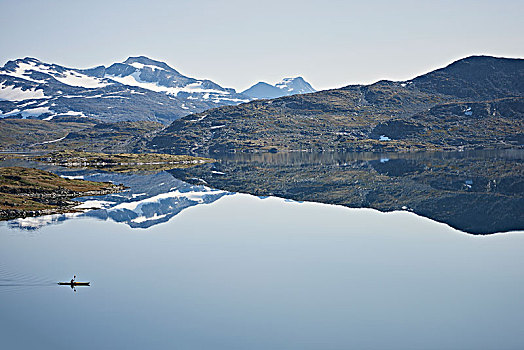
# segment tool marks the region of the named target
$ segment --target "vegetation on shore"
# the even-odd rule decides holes
[[[0,119],[0,150],[7,151],[36,151],[75,150],[112,153],[133,151],[134,145],[141,144],[142,138],[147,137],[162,129],[164,125],[159,123],[148,121],[130,122],[132,121],[109,123],[86,117],[57,117],[50,120],[26,119],[8,118]]]
[[[184,168],[193,166],[199,164],[215,162],[209,158],[189,156],[185,155],[157,154],[152,153],[134,154],[126,153],[110,154],[90,152],[64,150],[62,151],[57,151],[41,156],[32,157],[33,160],[40,161],[66,167],[104,168],[116,172],[143,171],[155,171],[166,170],[174,168]]]
[[[116,185],[106,182],[96,182],[73,179],[67,179],[46,171],[32,168],[18,167],[0,167],[0,220],[10,219],[20,217],[34,216],[75,211],[74,207],[80,203],[71,200],[77,197],[99,195],[118,192],[125,188],[121,185]]]
[[[110,183],[105,183],[63,178],[59,176],[43,170],[21,167],[0,167],[0,220],[67,212],[75,211],[73,207],[80,203],[71,200],[77,197],[102,195],[123,190],[124,186],[117,186]],[[45,155],[34,156],[30,159],[66,167],[76,167],[106,169],[114,172],[155,171],[168,170],[176,168],[185,168],[200,164],[214,162],[214,159],[180,155],[158,154],[130,154],[126,153],[112,154],[65,150],[63,151],[55,151]],[[27,156],[12,154],[4,154],[2,159],[18,158]]]

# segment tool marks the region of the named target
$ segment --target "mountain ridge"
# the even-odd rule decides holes
[[[230,88],[224,88],[208,79],[197,79],[184,76],[164,62],[154,60],[144,56],[132,56],[122,62],[114,63],[107,67],[102,65],[86,69],[71,68],[51,63],[47,63],[31,57],[8,61],[0,70],[0,117],[36,118],[49,120],[57,116],[72,114],[92,117],[108,122],[146,120],[167,123],[185,115],[224,105],[236,104],[249,101],[249,97],[243,95]]]
[[[166,63],[143,56],[131,56],[121,62],[112,63],[108,66],[101,65],[85,69],[71,68],[52,63],[47,63],[33,57],[27,57],[8,61],[0,69],[0,117],[36,118],[47,120],[64,115],[80,115],[99,119],[105,122],[132,121],[143,120],[161,122],[165,124],[186,115],[225,105],[234,105],[250,101],[255,97],[236,92],[234,88],[225,88],[210,80],[193,78],[184,75]],[[300,92],[304,85],[306,90],[311,86],[300,77],[281,81],[279,88],[274,87],[280,95]]]
[[[287,96],[269,100],[257,100],[237,106],[228,106],[188,116],[174,122],[147,143],[147,147],[158,152],[181,152],[191,154],[204,154],[216,152],[307,151],[384,151],[451,150],[477,148],[521,147],[524,137],[524,60],[499,58],[487,56],[472,56],[406,81],[390,81],[384,80],[368,85],[351,85],[338,89],[326,90],[310,94]]]

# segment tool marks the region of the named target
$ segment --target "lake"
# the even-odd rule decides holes
[[[507,152],[494,154],[368,155],[356,154],[240,155],[224,156],[219,163],[168,172],[140,174],[117,174],[94,170],[62,169],[42,164],[36,165],[66,176],[122,183],[131,188],[121,194],[83,198],[83,206],[100,208],[82,213],[20,219],[0,223],[0,339],[3,348],[83,348],[283,349],[524,349],[524,233],[522,221],[522,154]],[[476,217],[503,217],[483,231],[467,213],[476,213]],[[91,287],[56,286],[56,282],[70,280],[75,273],[78,280],[92,281]],[[470,202],[465,210],[457,207],[460,199]]]

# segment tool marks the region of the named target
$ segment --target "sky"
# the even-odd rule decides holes
[[[406,80],[470,55],[487,55],[524,58],[524,1],[520,0],[393,1],[389,0],[350,1],[268,0],[251,1],[221,0],[104,1],[0,0],[0,21],[3,33],[0,37],[0,63],[28,56],[69,67],[86,68],[120,62],[130,56],[143,55],[165,62],[186,76],[212,80],[224,87],[231,87],[241,91],[259,81],[275,83],[285,77],[302,76],[319,90],[360,83],[371,83],[381,79]]]

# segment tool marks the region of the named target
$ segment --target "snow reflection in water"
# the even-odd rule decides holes
[[[76,213],[58,214],[35,217],[16,219],[8,222],[9,227],[30,230],[34,230],[50,224],[57,224],[71,218],[90,217],[124,223],[134,228],[146,228],[165,222],[185,209],[192,206],[211,203],[232,193],[214,189],[201,185],[192,185],[174,178],[171,174],[164,172],[153,174],[129,174],[107,173],[94,173],[87,171],[82,175],[61,175],[65,177],[82,177],[86,180],[97,181],[110,181],[114,183],[123,184],[130,188],[122,192],[100,196],[77,198],[82,202],[77,208],[88,211]]]

